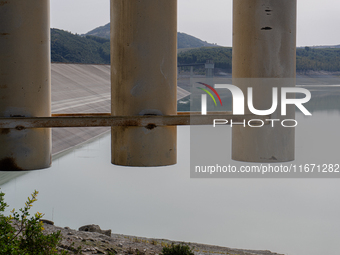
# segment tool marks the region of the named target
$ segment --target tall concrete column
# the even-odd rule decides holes
[[[272,102],[272,88],[277,86],[279,92],[281,87],[290,87],[295,86],[296,68],[296,0],[286,0],[282,1],[270,0],[233,0],[233,64],[232,68],[233,84],[239,87],[247,96],[247,87],[253,87],[253,95],[254,107],[259,110],[266,110],[271,108]],[[260,128],[256,128],[239,126],[233,127],[232,135],[233,139],[232,148],[232,158],[235,160],[251,162],[279,162],[290,161],[294,159],[294,128],[283,128],[280,122],[275,122],[275,127],[267,126]],[[281,116],[279,103],[277,110],[270,118],[275,119],[295,119],[295,108],[289,105],[286,116]],[[246,113],[250,113],[247,106]]]
[[[177,114],[177,102],[176,98],[177,88],[177,0],[111,0],[111,68],[112,90],[112,116],[142,115],[168,115]],[[177,137],[177,127],[158,127],[152,124],[147,127],[112,127],[112,163],[117,165],[130,166],[162,166],[175,164],[177,155],[176,141]]]
[[[51,89],[50,86],[50,36],[49,13],[49,0],[8,0],[4,1],[0,1],[0,117],[31,117],[50,116]],[[0,129],[0,171],[17,170],[29,170],[45,168],[50,166],[51,162],[51,133],[50,129],[22,129],[19,127],[16,129]]]

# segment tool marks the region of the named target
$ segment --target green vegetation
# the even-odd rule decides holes
[[[307,47],[303,48],[297,48],[297,72],[304,73],[311,71],[324,71],[335,72],[340,71],[340,48],[314,48]],[[178,62],[182,64],[197,63],[205,63],[206,60],[210,59],[214,60],[215,64],[215,68],[219,68],[223,69],[228,72],[231,72],[232,62],[232,49],[227,47],[217,47],[207,48],[203,47],[198,49],[192,49],[178,54]],[[200,67],[201,69],[204,67]],[[196,68],[196,70],[200,68]]]
[[[110,64],[110,24],[95,29],[83,36],[56,29],[51,29],[51,54],[52,62],[73,63],[102,64]],[[178,63],[183,64],[204,63],[208,60],[213,60],[215,64],[215,68],[222,69],[226,72],[231,72],[232,64],[232,48],[228,47],[217,47],[216,45],[210,44],[192,36],[182,33],[178,33]],[[340,71],[340,48],[335,47],[331,48],[321,48],[305,47],[297,49],[297,72],[304,73],[311,71],[324,71],[335,72]],[[203,66],[194,67],[195,71],[203,74],[205,71]],[[187,66],[184,70],[190,70]]]
[[[110,27],[108,23],[106,26],[100,27],[93,30],[84,36],[82,36],[58,29],[51,29],[51,58],[52,62],[69,63],[104,64],[110,64]],[[210,44],[192,36],[182,33],[178,33],[178,48],[184,49],[185,48],[194,48],[206,46],[214,46]]]
[[[35,191],[28,199],[24,208],[20,209],[19,208],[20,214],[13,209],[10,216],[5,216],[3,213],[8,206],[4,201],[4,193],[0,191],[0,248],[1,246],[0,255],[44,255],[59,254],[56,248],[61,240],[61,236],[60,232],[54,233],[47,235],[43,235],[43,223],[39,221],[43,215],[38,212],[30,218],[29,210],[37,199],[36,198],[39,192]],[[65,251],[61,254],[67,254]]]
[[[208,60],[213,60],[215,64],[215,68],[220,68],[225,70],[229,72],[231,72],[232,62],[232,48],[228,47],[202,47],[202,48],[187,50],[189,51],[182,52],[178,54],[178,63],[182,64],[201,63],[205,63],[207,59]],[[200,67],[197,68],[205,69],[204,68],[204,66]]]
[[[340,48],[314,48],[306,47],[304,48],[298,48],[296,53],[297,55],[297,72],[301,72],[303,73],[309,71],[326,71],[333,72],[340,71]]]
[[[110,23],[106,24],[105,26],[101,26],[94,29],[87,33],[86,35],[90,35],[104,38],[109,39],[110,39]]]
[[[110,40],[93,36],[88,36],[84,37],[67,32],[62,30],[56,29],[51,29],[51,58],[52,62],[71,63],[103,64],[110,64]]]
[[[177,245],[173,244],[169,247],[163,247],[162,252],[163,255],[194,255],[193,251],[192,250],[188,245],[183,245],[179,244]]]
[[[177,35],[177,47],[178,49],[191,48],[210,47],[215,47],[218,45],[214,44],[211,44],[201,40],[193,36],[183,33],[178,32]]]

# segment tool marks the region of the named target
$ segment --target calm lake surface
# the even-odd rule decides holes
[[[0,186],[6,194],[5,198],[10,207],[18,209],[22,207],[29,194],[35,189],[39,191],[38,200],[33,207],[32,212],[45,212],[45,218],[53,220],[57,226],[68,226],[75,229],[87,224],[98,224],[104,229],[112,229],[113,233],[204,243],[244,249],[264,249],[283,254],[296,255],[338,255],[340,250],[340,205],[339,201],[340,189],[340,178],[332,179],[190,179],[190,127],[178,127],[178,164],[174,166],[154,168],[133,168],[114,166],[110,164],[110,133],[74,149],[67,154],[53,161],[53,165],[50,169],[32,172],[19,176]],[[338,98],[333,102],[331,98],[335,93],[328,93],[327,98],[315,99],[310,107],[316,105],[312,117],[305,117],[298,112],[296,118],[299,123],[296,132],[296,160],[303,158],[306,164],[315,160],[326,163],[340,163],[339,148],[340,109]]]

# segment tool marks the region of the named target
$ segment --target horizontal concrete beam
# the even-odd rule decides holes
[[[248,115],[233,115],[229,112],[213,112],[206,115],[200,115],[200,113],[179,113],[178,115],[156,116],[110,116],[106,113],[102,114],[59,114],[52,117],[20,117],[0,118],[0,133],[6,133],[5,129],[15,129],[20,130],[30,128],[47,128],[52,127],[56,128],[61,127],[88,127],[121,126],[126,126],[145,127],[149,129],[153,129],[157,127],[166,126],[189,125],[212,125],[215,118],[216,119],[224,119],[229,121],[237,122],[248,121],[253,119],[265,121],[265,120],[270,118],[270,116],[258,116],[250,114]],[[259,122],[253,121],[252,125],[260,124]]]

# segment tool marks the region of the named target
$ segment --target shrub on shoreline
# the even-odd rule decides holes
[[[176,245],[172,243],[171,246],[167,247],[163,247],[162,254],[165,255],[194,255],[194,254],[191,248],[187,245],[182,245],[180,244]]]
[[[43,234],[43,223],[39,221],[44,215],[38,212],[30,217],[29,211],[33,204],[37,199],[38,191],[34,191],[31,196],[27,200],[24,208],[19,209],[19,212],[12,210],[10,216],[5,216],[3,213],[8,206],[4,199],[5,194],[0,191],[0,255],[41,255],[64,254],[68,254],[66,251],[58,252],[57,248],[61,240],[61,235],[60,230],[59,232],[46,235]]]

